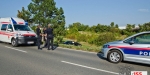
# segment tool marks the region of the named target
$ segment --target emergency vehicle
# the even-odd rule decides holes
[[[107,59],[111,62],[114,63],[118,63],[122,61],[128,61],[135,62],[139,63],[150,64],[150,31],[144,31],[146,32],[141,32],[128,37],[123,40],[116,41],[112,42],[109,42],[103,45],[102,52],[102,56]]]
[[[15,47],[21,44],[31,44],[35,45],[36,43],[37,37],[35,32],[29,27],[27,22],[24,21],[24,20],[20,18],[9,17],[7,18],[0,18],[0,41],[9,43],[13,46]]]

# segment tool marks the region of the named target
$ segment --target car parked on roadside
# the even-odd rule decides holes
[[[145,31],[147,32],[141,32],[128,37],[123,40],[116,41],[107,43],[103,45],[102,51],[102,55],[103,57],[108,59],[110,62],[114,63],[118,63],[122,61],[128,61],[135,62],[139,63],[150,64],[150,31]]]
[[[82,46],[80,43],[72,41],[66,41],[62,44],[71,45],[78,46]]]

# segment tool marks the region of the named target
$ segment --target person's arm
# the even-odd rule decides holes
[[[39,35],[38,32],[38,28],[36,28],[36,34]]]
[[[39,28],[39,32],[42,37],[43,35],[40,29]]]
[[[47,28],[45,31],[45,36],[47,36]]]
[[[53,31],[53,27],[52,29],[52,33],[53,37],[55,36]]]

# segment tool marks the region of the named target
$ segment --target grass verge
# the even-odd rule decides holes
[[[102,47],[103,46],[98,46],[89,44],[85,42],[80,42],[79,43],[83,45],[81,46],[76,46],[72,45],[58,44],[59,46],[60,47],[72,49],[80,50],[92,52],[100,52]],[[70,40],[72,39],[63,38],[65,39],[62,41]],[[71,40],[74,41],[76,40]]]

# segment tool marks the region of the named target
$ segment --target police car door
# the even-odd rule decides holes
[[[141,34],[136,36],[132,38],[134,40],[130,41],[129,48],[125,48],[124,51],[124,52],[126,55],[126,57],[128,60],[140,62],[149,63],[150,61],[150,33],[143,33],[145,34]]]

